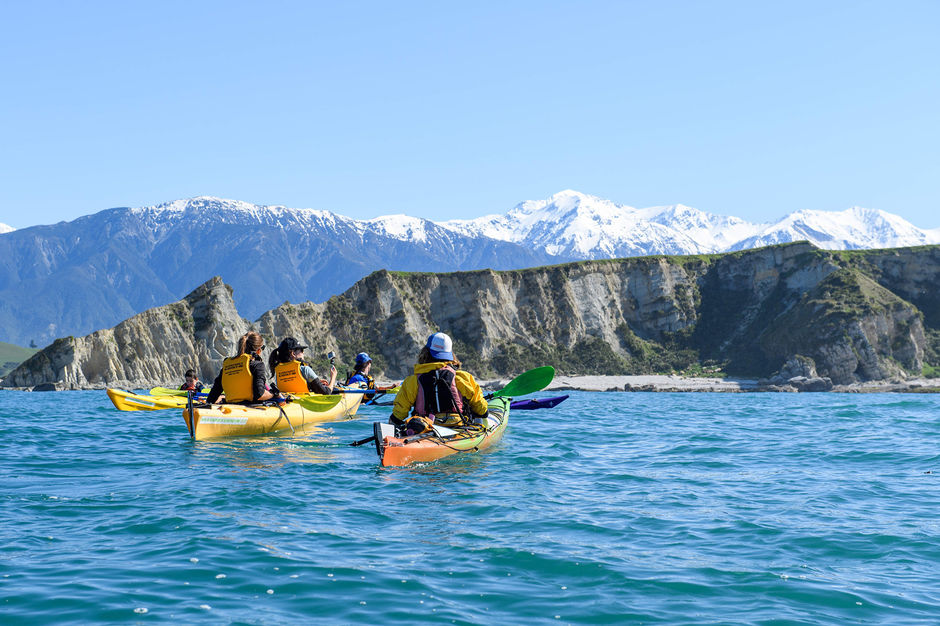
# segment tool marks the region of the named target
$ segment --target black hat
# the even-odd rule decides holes
[[[293,337],[287,337],[279,344],[279,349],[282,353],[291,352],[295,350],[302,350],[308,348],[308,346],[302,345]]]

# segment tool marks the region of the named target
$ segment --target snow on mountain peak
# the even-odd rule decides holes
[[[711,214],[682,204],[657,206],[639,209],[568,189],[557,193],[544,200],[530,200],[518,204],[503,215],[490,215],[475,219],[440,222],[440,226],[459,233],[481,235],[543,249],[551,254],[567,258],[598,258],[647,254],[692,254],[721,252],[807,239],[819,247],[829,249],[895,247],[940,243],[940,229],[929,231],[920,230],[899,216],[877,210],[855,207],[839,212],[811,210],[796,211],[773,223],[751,223],[737,217]]]
[[[421,218],[417,218],[402,214],[395,214],[393,215],[382,216],[365,221],[365,223],[374,226],[377,230],[382,230],[390,236],[403,241],[415,241],[426,242],[428,239],[427,226],[429,222]]]
[[[566,260],[621,257],[656,254],[696,254],[732,251],[801,240],[806,240],[823,249],[898,247],[940,243],[940,228],[929,231],[918,229],[898,215],[856,206],[843,211],[799,210],[771,223],[755,224],[736,217],[713,214],[682,204],[656,206],[639,209],[566,188],[542,200],[522,201],[504,214],[437,222],[401,214],[387,215],[367,220],[356,220],[324,210],[263,206],[205,195],[131,210],[157,223],[190,219],[235,224],[258,224],[283,227],[296,224],[309,231],[348,228],[362,236],[367,232],[426,246],[452,245],[448,233],[520,244],[526,248]]]
[[[2,223],[0,223],[0,234],[1,234],[14,231],[16,229],[6,224]]]

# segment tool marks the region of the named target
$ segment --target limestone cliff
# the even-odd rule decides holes
[[[211,379],[240,334],[252,326],[263,334],[270,347],[289,334],[312,347],[308,354],[318,372],[326,366],[325,352],[336,350],[341,376],[359,350],[370,352],[376,369],[389,379],[407,375],[427,335],[441,329],[454,337],[456,353],[468,369],[482,376],[514,374],[537,365],[550,364],[567,374],[630,374],[720,368],[739,375],[768,376],[798,355],[811,359],[818,374],[837,384],[918,375],[940,352],[940,303],[935,286],[940,275],[940,247],[844,252],[822,251],[804,242],[721,255],[674,257],[661,256],[574,263],[522,270],[445,273],[375,272],[325,303],[284,304],[264,314],[252,325],[236,314],[230,289],[215,278],[179,302],[147,311],[109,330],[57,341],[14,371],[3,384],[22,387],[60,380],[63,386],[147,386],[177,382],[185,368],[196,365],[205,379]]]
[[[782,366],[795,353],[813,358],[820,374],[838,384],[921,374],[926,346],[924,319],[940,319],[935,292],[927,288],[940,272],[940,248],[833,253],[800,243],[730,254],[692,257],[649,257],[577,263],[515,271],[480,271],[448,274],[375,272],[326,304],[285,305],[264,315],[257,323],[266,335],[295,334],[322,352],[332,346],[348,355],[366,349],[390,378],[406,375],[427,335],[439,329],[452,334],[458,355],[470,369],[485,375],[508,375],[548,362],[564,373],[640,373],[693,369],[705,363],[742,375],[765,376]],[[903,296],[889,290],[894,282]]]
[[[189,368],[195,368],[205,380],[214,378],[223,358],[231,353],[236,341],[251,325],[236,312],[231,289],[216,277],[199,287],[179,302],[151,309],[130,318],[111,329],[97,331],[86,336],[61,338],[22,364],[3,380],[3,386],[29,387],[52,382],[56,387],[69,389],[110,387],[147,388],[158,385],[177,386],[182,382],[182,375]]]

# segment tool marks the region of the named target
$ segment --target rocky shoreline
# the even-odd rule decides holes
[[[588,376],[558,375],[543,392],[581,391],[602,392],[687,392],[710,393],[791,392],[880,393],[886,392],[905,393],[940,393],[940,379],[919,378],[906,380],[872,381],[842,385],[820,385],[812,379],[779,382],[762,379],[724,377],[690,377],[674,375],[614,375],[608,376],[592,375]],[[61,391],[75,389],[60,383],[47,383],[33,387],[13,387],[6,390],[33,391]],[[477,380],[485,391],[503,388],[511,378]],[[104,390],[106,386],[92,385],[81,389],[90,390]],[[377,381],[380,386],[389,386],[399,381]],[[115,384],[109,387],[132,389],[136,386]]]
[[[705,377],[686,377],[674,375],[612,376],[573,376],[559,375],[544,391],[647,392],[717,392],[732,393],[755,392],[801,392],[824,391],[840,393],[869,393],[890,392],[913,393],[940,393],[940,379],[917,379],[885,381],[873,381],[843,385],[829,385],[828,389],[786,382],[779,384],[761,379]],[[485,389],[498,389],[508,383],[509,379],[479,381]]]

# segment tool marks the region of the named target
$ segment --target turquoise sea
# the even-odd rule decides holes
[[[513,412],[504,441],[490,451],[411,468],[379,468],[373,448],[345,445],[371,434],[371,421],[387,417],[388,408],[367,407],[353,420],[325,426],[305,436],[193,443],[178,411],[127,413],[114,410],[104,392],[0,393],[0,623],[190,623],[459,624],[784,623],[804,624],[939,623],[940,610],[940,396],[880,394],[756,394],[574,393],[555,409]]]

